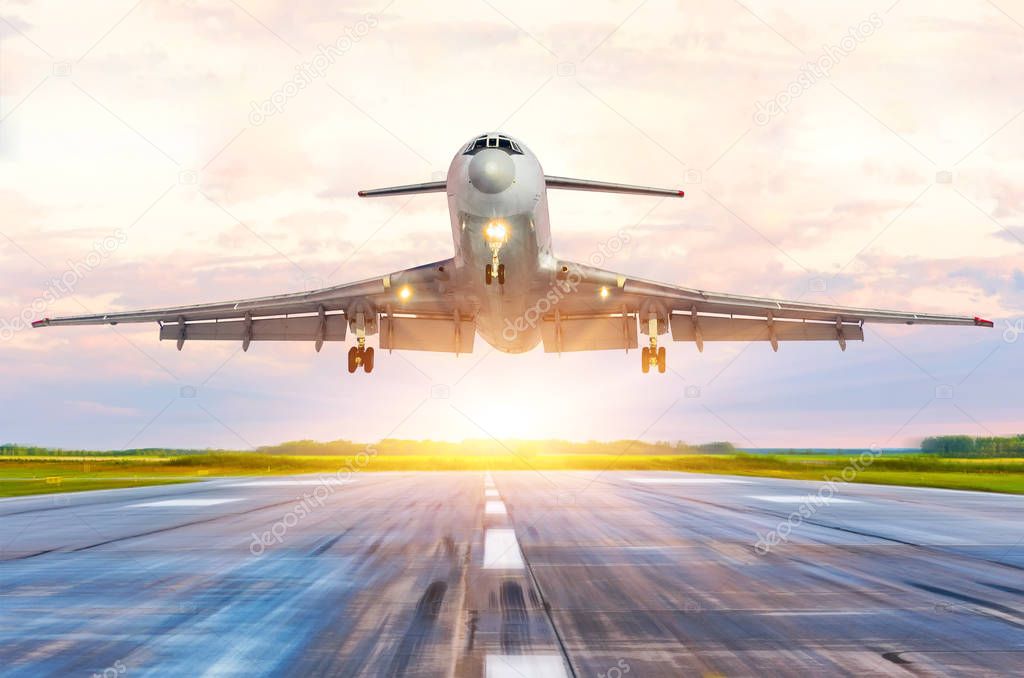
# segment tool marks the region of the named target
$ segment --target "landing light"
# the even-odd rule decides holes
[[[607,287],[604,286],[600,288],[600,293],[599,293],[601,298],[604,299],[608,298],[609,294],[609,291]]]
[[[410,286],[406,285],[399,289],[399,298],[404,301],[410,299],[412,295],[412,291]]]
[[[494,242],[502,242],[506,239],[507,233],[505,225],[500,222],[490,222],[485,229],[485,235],[488,240]]]

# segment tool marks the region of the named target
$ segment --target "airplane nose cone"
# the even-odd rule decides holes
[[[468,169],[470,183],[479,191],[490,194],[497,194],[509,188],[515,180],[515,168],[513,160],[506,152],[496,149],[484,149],[474,155]]]

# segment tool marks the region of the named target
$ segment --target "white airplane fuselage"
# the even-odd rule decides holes
[[[477,306],[476,325],[479,335],[492,346],[504,352],[519,353],[531,350],[541,341],[541,334],[537,322],[523,322],[523,318],[536,318],[536,309],[529,313],[550,286],[557,262],[552,253],[545,175],[536,156],[517,140],[511,139],[515,146],[504,148],[490,147],[460,151],[453,159],[447,177],[447,192],[454,244],[457,273]],[[500,241],[496,259],[504,268],[503,283],[498,282],[496,268],[489,285],[484,270],[495,261],[494,245]]]

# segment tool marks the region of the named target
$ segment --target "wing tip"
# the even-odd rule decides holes
[[[50,324],[50,318],[44,318],[42,319],[33,321],[31,324],[32,327],[35,328],[46,326]]]
[[[685,192],[683,190],[679,190],[677,191],[678,197],[680,197],[681,198],[685,196]]]
[[[984,319],[976,316],[974,318],[974,323],[976,326],[989,327],[994,327],[994,322],[989,320]]]
[[[364,190],[360,190],[357,192],[357,196],[360,197],[365,197],[367,196],[367,192]]]

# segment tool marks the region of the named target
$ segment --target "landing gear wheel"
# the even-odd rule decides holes
[[[665,347],[659,347],[657,354],[657,358],[658,372],[663,374],[666,370],[666,351]]]
[[[497,277],[498,282],[501,286],[505,284],[505,264],[499,264],[498,268]]]
[[[491,286],[493,278],[493,273],[492,264],[488,263],[485,268],[485,284]]]
[[[358,349],[354,346],[349,349],[348,355],[348,372],[353,373],[357,370],[357,361]]]
[[[363,362],[364,371],[368,373],[372,372],[374,365],[374,349],[371,347],[365,349],[364,353]]]
[[[649,372],[650,366],[650,347],[643,347],[641,354],[642,360],[642,372],[645,374]]]

